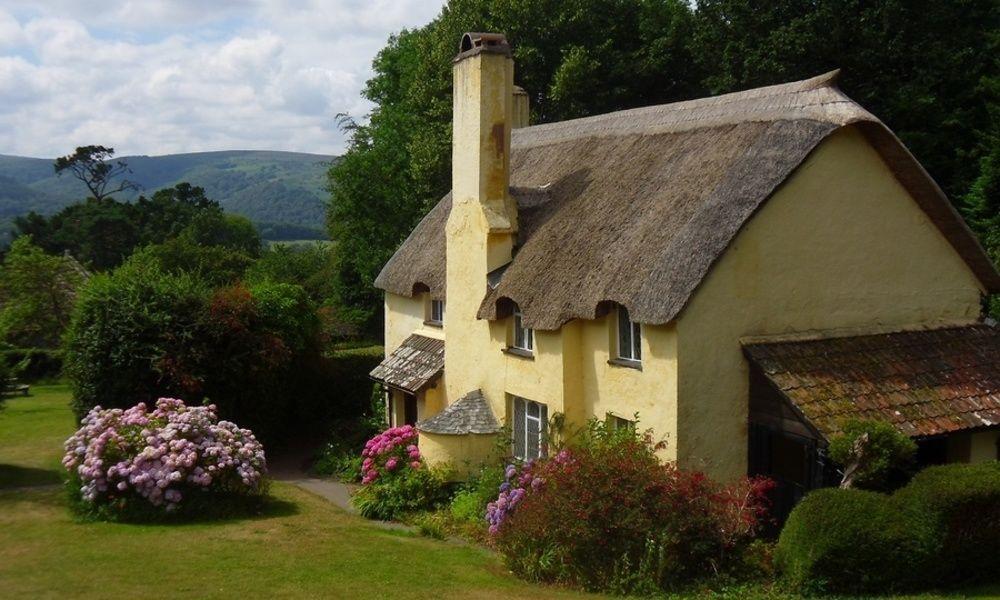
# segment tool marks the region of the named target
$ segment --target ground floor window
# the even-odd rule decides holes
[[[543,404],[517,397],[513,397],[513,453],[516,458],[523,460],[532,460],[546,456],[546,442],[547,406]]]

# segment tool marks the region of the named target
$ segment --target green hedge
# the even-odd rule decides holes
[[[33,382],[45,379],[55,379],[61,375],[63,366],[63,353],[59,350],[36,348],[16,349],[0,350],[0,362],[10,369],[14,377],[26,382]]]
[[[932,549],[933,541],[929,531],[914,529],[906,515],[896,510],[885,495],[864,490],[821,489],[810,494],[794,509],[780,534],[775,559],[785,578],[794,588],[806,592],[833,592],[856,593],[872,591],[886,592],[914,587],[911,563],[926,561]]]
[[[803,592],[882,593],[903,590],[934,589],[979,581],[1000,581],[1000,462],[974,464],[954,464],[928,468],[917,475],[908,485],[891,495],[852,489],[825,489],[812,492],[793,510],[780,535],[775,553],[775,560],[785,579],[793,588]]]
[[[907,512],[911,521],[934,529],[938,550],[935,557],[922,571],[931,581],[946,584],[987,580],[991,574],[994,579],[1000,579],[1000,463],[993,461],[979,464],[959,464],[930,467],[917,474],[907,486],[896,493],[892,499],[896,505]]]

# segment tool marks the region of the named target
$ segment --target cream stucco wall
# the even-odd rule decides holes
[[[748,368],[741,352],[741,337],[838,332],[846,334],[970,322],[979,316],[981,287],[974,275],[858,132],[848,127],[827,139],[758,212],[711,271],[677,321],[676,355],[678,360],[678,460],[682,466],[700,468],[722,479],[746,473]]]

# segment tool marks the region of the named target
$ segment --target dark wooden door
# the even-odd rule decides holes
[[[417,399],[415,395],[411,394],[404,394],[404,424],[409,425],[414,425],[417,421]]]

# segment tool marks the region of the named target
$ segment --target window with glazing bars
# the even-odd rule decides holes
[[[523,326],[522,316],[520,309],[516,309],[513,315],[513,347],[530,352],[533,351],[533,330]]]
[[[516,458],[527,461],[546,456],[546,440],[547,406],[543,404],[517,397],[513,397],[513,453]]]
[[[632,321],[626,308],[620,307],[618,310],[618,358],[633,361],[641,361],[641,325]]]

